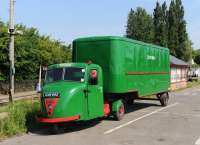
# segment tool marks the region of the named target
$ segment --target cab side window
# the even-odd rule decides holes
[[[90,72],[89,77],[89,81],[90,85],[97,85],[98,83],[98,74],[96,69],[91,69]]]

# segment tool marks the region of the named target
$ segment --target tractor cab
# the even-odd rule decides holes
[[[102,71],[100,66],[94,64],[78,63],[66,63],[64,64],[57,64],[49,66],[46,74],[44,84],[42,88],[41,97],[41,115],[37,118],[41,122],[53,123],[60,122],[64,122],[76,120],[87,120],[103,116],[104,112],[103,113],[104,108],[103,93],[103,86]]]

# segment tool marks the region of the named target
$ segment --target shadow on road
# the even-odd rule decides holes
[[[93,127],[97,125],[101,122],[102,119],[93,119],[95,120],[85,121],[75,122],[71,122],[55,124],[44,124],[39,123],[35,120],[34,119],[34,123],[28,126],[27,125],[28,131],[29,132],[34,134],[43,135],[51,135],[67,133],[75,132],[90,128],[91,127]],[[55,125],[60,128],[57,128],[55,131]]]
[[[141,109],[154,106],[159,107],[160,107],[162,106],[154,103],[149,103],[137,102],[133,103],[135,104],[130,105],[127,107],[126,108],[126,113],[130,113]]]
[[[55,132],[55,128],[54,124],[41,124],[37,122],[35,118],[35,114],[29,114],[29,116],[27,116],[27,124],[28,132],[30,132],[34,134],[43,135],[50,135],[68,133],[75,132],[90,128],[95,126],[99,124],[102,120],[113,121],[114,121],[113,117],[112,116],[105,118],[96,119],[88,121],[72,122],[65,123],[59,124],[58,125],[60,130]],[[159,107],[161,106],[156,104],[150,103],[135,102],[133,105],[128,105],[130,106],[126,107],[126,113],[130,113],[144,108],[155,106]]]

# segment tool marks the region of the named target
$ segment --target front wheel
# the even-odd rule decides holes
[[[167,92],[159,95],[158,94],[158,98],[160,102],[163,107],[167,106],[169,101],[169,96]]]
[[[115,119],[118,121],[120,121],[123,117],[125,113],[125,108],[123,102],[118,109],[114,114]]]

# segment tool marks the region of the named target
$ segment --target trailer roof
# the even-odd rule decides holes
[[[86,42],[97,41],[101,41],[116,40],[125,41],[134,43],[142,45],[154,47],[162,49],[164,49],[168,50],[168,48],[163,47],[156,45],[152,45],[154,44],[147,43],[140,41],[132,39],[126,38],[127,37],[113,36],[94,36],[92,37],[85,37],[76,39],[73,41],[80,42]]]

